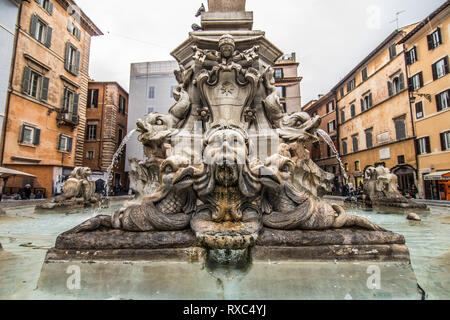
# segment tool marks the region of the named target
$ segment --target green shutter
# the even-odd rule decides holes
[[[61,144],[62,136],[60,133],[58,136],[58,150],[61,150]]]
[[[36,14],[33,14],[31,20],[30,30],[30,34],[31,34],[34,39],[35,37],[36,30],[38,19]]]
[[[25,67],[24,70],[23,80],[22,85],[22,92],[28,94],[30,94],[31,78],[31,70],[29,67]]]
[[[389,81],[387,82],[388,86],[389,97],[391,97],[393,94],[393,90],[392,83]]]
[[[65,69],[70,72],[71,71],[71,67],[69,63],[69,57],[70,47],[70,43],[67,42],[66,44],[65,55]]]
[[[75,55],[74,69],[73,72],[76,76],[77,75],[79,74],[80,60],[81,55],[79,50],[76,50]]]
[[[82,39],[81,38],[81,30],[78,28],[76,28],[76,32],[75,35],[78,40]]]
[[[72,120],[74,123],[78,123],[78,112],[79,98],[79,94],[75,93],[74,96],[73,101],[73,105]]]
[[[40,138],[41,130],[36,128],[34,130],[34,136],[33,143],[36,147],[37,146],[40,144]]]
[[[45,43],[44,45],[49,48],[50,48],[51,44],[52,36],[52,28],[49,26],[47,26],[46,31],[46,38]]]
[[[41,94],[40,97],[41,101],[46,101],[48,100],[49,82],[50,81],[49,78],[43,77],[42,78]]]
[[[67,94],[67,88],[64,88],[63,92],[62,103],[62,111],[64,114],[67,110],[66,106]]]
[[[47,11],[51,16],[53,12],[53,4],[50,0],[48,3],[48,8],[46,8]]]
[[[400,90],[404,90],[405,89],[404,76],[402,72],[399,77],[399,82]]]

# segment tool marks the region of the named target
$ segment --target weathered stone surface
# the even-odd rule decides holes
[[[232,12],[245,11],[245,8],[246,0],[208,0],[208,7],[209,11],[214,12]]]
[[[374,245],[405,244],[405,237],[402,235],[387,231],[372,231],[357,229],[340,229],[317,231],[307,231],[299,230],[287,231],[270,229],[266,228],[259,237],[256,243],[257,246],[267,246],[292,247],[315,246],[340,245]]]
[[[413,214],[412,212],[408,214],[407,219],[409,220],[416,221],[420,221],[422,220],[418,214],[414,213]]]
[[[252,249],[252,257],[253,261],[297,261],[320,260],[345,261],[385,261],[408,262],[410,261],[409,251],[406,245],[396,244],[389,244],[385,245],[330,245],[314,246],[292,247],[269,247],[257,246]]]
[[[138,250],[145,249],[166,249],[195,247],[197,244],[197,240],[192,231],[162,232],[129,232],[118,230],[98,230],[100,231],[81,233],[71,233],[70,231],[62,234],[57,238],[55,248],[62,250],[106,250],[129,249],[134,249]]]
[[[48,251],[45,261],[65,261],[69,260],[80,261],[162,261],[168,261],[187,262],[191,263],[196,262],[203,262],[206,255],[206,251],[204,248],[196,247],[188,247],[186,248],[150,249],[128,249],[106,250],[62,250],[54,248]]]
[[[0,217],[2,215],[6,215],[6,213],[3,208],[0,208]]]

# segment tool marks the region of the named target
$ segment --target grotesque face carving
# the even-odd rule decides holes
[[[233,46],[229,44],[225,44],[220,47],[220,50],[223,57],[228,59],[229,58],[231,57],[234,51],[234,47]]]

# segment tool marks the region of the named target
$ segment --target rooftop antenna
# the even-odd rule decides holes
[[[396,19],[392,21],[389,22],[392,23],[396,22],[397,28],[398,31],[399,27],[399,15],[407,11],[405,10],[401,10],[403,11],[396,12]]]

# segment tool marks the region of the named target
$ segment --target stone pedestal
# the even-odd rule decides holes
[[[208,0],[208,7],[209,11],[218,12],[234,12],[245,11],[246,0]]]

